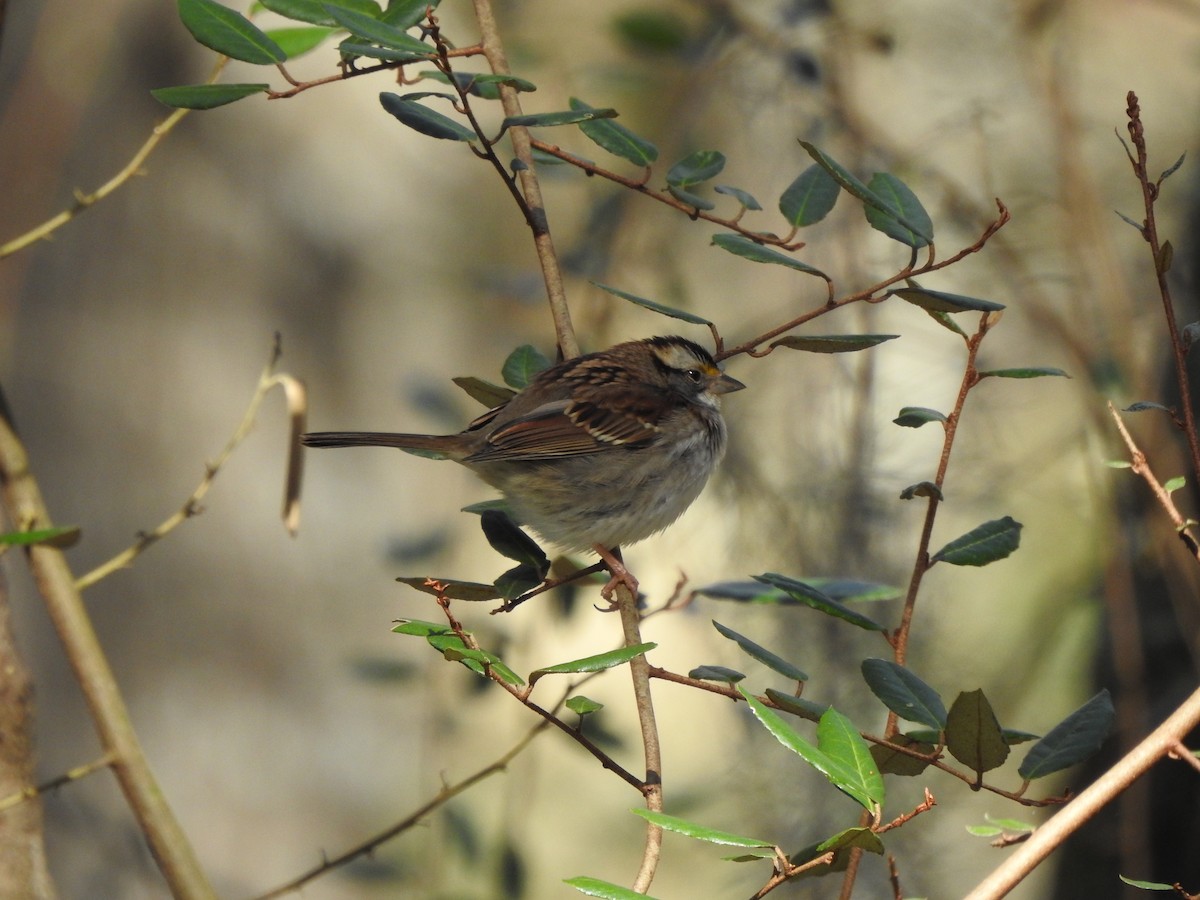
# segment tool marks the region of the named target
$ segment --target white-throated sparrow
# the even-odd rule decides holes
[[[542,371],[517,395],[473,420],[461,433],[443,436],[366,432],[323,432],[304,434],[303,444],[313,447],[382,446],[435,452],[462,464],[503,493],[515,515],[549,541],[567,550],[595,549],[613,567],[608,550],[646,538],[673,523],[697,497],[725,450],[726,430],[717,395],[742,389],[745,385],[722,373],[707,350],[679,336],[666,336],[628,342],[561,362]]]

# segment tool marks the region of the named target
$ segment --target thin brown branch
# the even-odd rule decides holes
[[[0,812],[56,789],[64,785],[84,778],[112,764],[113,760],[111,755],[107,754],[89,762],[71,769],[64,773],[39,784],[0,799]]]

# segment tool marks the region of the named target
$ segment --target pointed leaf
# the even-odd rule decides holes
[[[1186,158],[1186,150],[1178,159],[1159,176],[1158,183],[1160,184],[1177,171],[1182,165]]]
[[[380,101],[386,111],[410,128],[431,137],[442,139],[461,141],[473,141],[476,137],[475,133],[453,120],[403,96],[384,91],[380,96]]]
[[[669,185],[667,189],[671,196],[680,202],[699,210],[707,211],[715,208],[715,204],[684,188],[677,186]]]
[[[543,584],[547,572],[540,567],[525,562],[508,570],[494,580],[494,584],[497,590],[504,599],[512,600]]]
[[[1138,401],[1121,410],[1125,412],[1138,412],[1150,410],[1157,410],[1167,412],[1173,414],[1173,410],[1167,406],[1163,404],[1151,401]]]
[[[207,110],[228,104],[252,95],[269,90],[270,84],[211,84],[179,86],[150,90],[151,95],[159,102],[169,107],[198,110]]]
[[[408,50],[400,50],[381,46],[353,37],[349,37],[339,43],[338,50],[342,57],[348,59],[363,57],[385,61],[409,62],[427,59],[428,53],[415,53]]]
[[[589,282],[599,288],[618,297],[642,307],[676,319],[694,324],[711,325],[711,321],[699,316],[646,299],[593,280]]]
[[[584,109],[522,115],[507,117],[501,122],[501,131],[514,127],[548,127],[582,123],[600,119],[608,119],[615,118],[618,114],[615,109],[607,108],[596,109],[590,108]]]
[[[431,580],[436,581],[444,587],[443,594],[449,599],[453,599],[476,602],[500,599],[500,595],[494,585],[459,581],[452,579],[434,579],[424,576],[415,577],[397,577],[396,581],[428,594],[438,596],[439,591],[426,583]]]
[[[828,703],[822,704],[800,697],[784,694],[768,687],[764,694],[781,710],[813,722],[818,722],[826,710],[830,708]]]
[[[927,725],[935,729],[945,728],[947,712],[942,700],[936,691],[905,667],[886,659],[871,658],[863,661],[861,668],[864,678],[873,693],[893,712],[904,720]]]
[[[1115,713],[1108,690],[1102,690],[1065,719],[1029,750],[1018,771],[1021,777],[1027,780],[1043,777],[1081,762],[1093,755],[1111,732],[1115,719]]]
[[[316,25],[331,26],[336,24],[326,9],[330,4],[373,17],[379,17],[381,13],[379,5],[373,0],[316,0],[260,0],[263,7],[284,17]]]
[[[456,635],[452,635],[453,640],[440,639],[444,645],[439,648],[447,660],[459,662],[478,674],[483,675],[489,670],[511,685],[524,685],[524,680],[506,665],[494,654],[485,650],[466,647]],[[437,646],[439,640],[431,638],[430,643]]]
[[[771,848],[775,845],[771,842],[717,830],[673,816],[643,808],[635,808],[630,811],[667,831],[718,844],[747,848]]]
[[[723,170],[726,160],[724,154],[714,150],[701,150],[693,153],[674,164],[668,172],[666,178],[667,184],[672,187],[685,189],[693,185],[702,183],[713,178]]]
[[[78,525],[57,527],[11,532],[0,535],[0,546],[10,545],[15,546],[27,546],[42,544],[61,549],[65,549],[78,543],[82,532]]]
[[[810,352],[831,354],[858,351],[877,346],[882,343],[900,337],[894,334],[856,334],[854,335],[796,335],[784,337],[772,342],[771,347],[782,347]]]
[[[837,851],[858,848],[881,855],[884,851],[884,845],[878,835],[869,828],[865,827],[854,827],[846,829],[818,844],[816,850],[818,855],[832,850]]]
[[[1177,888],[1173,884],[1131,879],[1123,875],[1119,875],[1120,880],[1124,883],[1141,889],[1153,891],[1168,891],[1175,892]]]
[[[744,209],[753,211],[762,210],[761,205],[754,196],[743,190],[729,185],[714,185],[713,190],[717,193],[734,197]]]
[[[703,665],[691,669],[688,673],[688,677],[699,680],[713,681],[731,684],[744,680],[745,674],[727,667],[716,665]]]
[[[452,73],[454,82],[464,91],[474,96],[494,100],[500,98],[500,85],[507,85],[521,92],[535,92],[537,86],[525,79],[509,75],[499,75],[488,73],[456,72]],[[437,81],[448,84],[452,83],[451,75],[435,70],[426,70],[419,73],[423,79]]]
[[[720,233],[713,236],[711,243],[736,255],[754,262],[783,265],[796,270],[828,279],[826,275],[819,270],[783,253],[766,247],[744,235],[732,233]]]
[[[851,579],[832,577],[810,577],[802,580],[804,583],[819,590],[826,596],[839,602],[852,601],[876,601],[898,599],[903,596],[903,592],[895,586]]]
[[[243,15],[212,0],[177,0],[178,10],[182,22],[195,39],[206,47],[231,58],[258,65],[272,65],[286,60],[286,55],[281,48]]]
[[[1009,753],[1009,747],[1004,740],[1000,726],[988,701],[981,690],[960,693],[949,710],[945,729],[946,745],[950,753],[962,763],[978,773],[989,771],[1003,764]]]
[[[1019,547],[1022,524],[1006,516],[1000,519],[986,522],[942,547],[932,558],[933,562],[944,562],[955,565],[983,566],[1007,557]]]
[[[804,582],[774,573],[767,573],[761,576],[753,576],[757,580],[782,590],[797,601],[812,608],[844,620],[863,629],[879,631],[887,631],[885,627],[845,606]]]
[[[648,895],[605,881],[587,876],[578,876],[563,881],[585,895],[602,898],[602,900],[656,900]]]
[[[936,410],[922,407],[905,407],[900,410],[898,415],[892,422],[903,427],[916,428],[931,422],[945,423],[948,419],[944,414]]]
[[[530,684],[534,683],[543,676],[549,674],[571,674],[597,672],[625,664],[635,657],[643,654],[657,647],[656,643],[648,642],[619,649],[538,669],[530,674]]]
[[[326,40],[336,29],[330,27],[305,26],[274,29],[265,32],[285,53],[289,61],[313,50]]]
[[[776,672],[791,680],[803,682],[808,680],[807,674],[794,665],[735,631],[713,620],[712,624],[721,635],[734,642],[749,656]]]
[[[921,308],[931,312],[954,313],[969,311],[994,312],[1006,309],[1003,304],[962,295],[916,287],[907,287],[892,291],[895,295]]]
[[[897,241],[918,250],[930,244],[933,233],[933,226],[929,216],[914,193],[899,179],[887,173],[875,173],[868,185],[868,189],[884,200],[888,207],[887,212],[869,204],[863,208],[868,222],[872,227]]]
[[[565,702],[566,707],[581,717],[598,711],[604,707],[604,704],[582,695],[576,695],[568,698]]]
[[[506,384],[518,391],[523,389],[542,371],[550,367],[551,363],[549,359],[532,345],[525,344],[518,347],[509,354],[502,367],[501,374]]]
[[[655,145],[637,135],[620,123],[606,119],[599,119],[580,122],[580,129],[584,135],[603,149],[636,165],[649,166],[658,158],[658,150]],[[569,100],[569,105],[572,110],[581,110],[594,111],[595,108],[572,96]]]
[[[881,773],[909,777],[917,777],[931,764],[929,760],[914,757],[882,744],[876,744],[871,747],[871,753]],[[889,739],[889,743],[907,748],[926,755],[932,755],[937,747],[933,744],[917,740],[905,734],[896,734]]]
[[[1050,376],[1071,378],[1063,369],[1051,367],[1024,367],[982,371],[977,372],[980,378],[989,377],[996,377],[1018,379],[1026,379]]]
[[[453,377],[451,381],[471,397],[489,409],[507,402],[515,396],[517,392],[511,389],[494,384],[478,378],[467,376]]]
[[[854,785],[855,791],[864,794],[881,807],[885,797],[885,787],[880,773],[866,741],[846,716],[831,707],[822,716],[817,728],[818,746],[821,751],[853,773],[856,780]]]
[[[389,0],[386,11],[380,16],[381,20],[399,29],[406,30],[415,26],[426,18],[427,9],[431,8],[435,9],[439,6],[440,0]],[[345,0],[340,0],[339,5],[345,5]]]
[[[529,565],[544,572],[549,570],[549,560],[538,544],[524,532],[505,513],[495,510],[487,510],[481,514],[481,526],[486,538],[491,546],[502,555],[515,561]]]
[[[832,210],[840,192],[840,185],[820,164],[814,164],[803,171],[782,194],[779,203],[779,209],[786,220],[794,227],[804,227],[820,221]]]
[[[402,29],[389,24],[372,15],[366,14],[331,3],[324,4],[325,10],[335,23],[346,29],[352,34],[386,48],[412,54],[416,57],[431,57],[437,54],[435,48],[409,35]]]

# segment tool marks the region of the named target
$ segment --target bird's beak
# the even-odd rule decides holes
[[[721,394],[728,393],[744,389],[746,386],[741,382],[726,374],[722,373],[718,378],[713,381],[709,388],[710,392],[716,394]]]

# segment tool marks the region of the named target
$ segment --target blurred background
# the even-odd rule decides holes
[[[621,111],[621,121],[660,146],[659,187],[669,163],[697,149],[720,149],[730,160],[721,178],[763,202],[750,227],[782,231],[775,199],[809,162],[796,138],[813,141],[861,176],[887,170],[903,179],[931,210],[942,258],[977,239],[1002,197],[1014,219],[984,250],[923,284],[1002,302],[1009,310],[985,344],[981,367],[1060,366],[1073,378],[987,382],[970,395],[933,545],[1008,514],[1025,525],[1019,553],[984,570],[933,570],[918,609],[910,666],[946,697],[983,687],[1004,725],[1042,734],[1102,686],[1115,694],[1119,729],[1104,752],[1115,759],[1195,687],[1200,616],[1195,566],[1131,473],[1103,466],[1123,454],[1104,402],[1171,401],[1168,346],[1146,245],[1113,211],[1141,220],[1141,197],[1120,144],[1128,89],[1141,95],[1154,173],[1192,153],[1164,190],[1159,228],[1173,243],[1181,322],[1196,320],[1193,282],[1200,3],[1185,1],[656,0],[652,3],[496,2],[513,71],[540,86],[522,98],[527,113],[564,109],[570,96]],[[44,242],[0,262],[0,378],[54,519],[83,528],[69,561],[84,574],[178,509],[236,428],[278,331],[286,370],[308,383],[311,429],[456,430],[479,410],[448,379],[465,374],[496,380],[505,355],[524,342],[553,355],[553,337],[529,237],[503,185],[464,148],[409,132],[378,107],[395,78],[381,73],[271,102],[259,97],[184,120],[129,184]],[[308,454],[301,533],[290,539],[279,522],[287,435],[282,401],[274,396],[192,521],[86,595],[154,770],[222,897],[259,894],[381,830],[513,745],[535,722],[514,701],[391,627],[396,617],[439,619],[434,601],[393,581],[427,573],[489,582],[507,567],[460,507],[492,495],[463,469],[378,449]],[[951,409],[963,369],[963,343],[912,306],[853,306],[808,326],[808,333],[888,332],[903,336],[867,354],[737,357],[726,368],[751,388],[726,400],[731,452],[705,495],[674,528],[626,553],[652,605],[662,604],[685,573],[690,587],[769,571],[906,583],[924,507],[896,499],[904,486],[934,477],[941,431],[892,425],[901,405]],[[116,173],[167,114],[148,90],[204,80],[213,62],[178,23],[174,4],[141,0],[7,4],[0,53],[0,242],[34,227]],[[545,734],[507,768],[373,855],[304,889],[305,898],[542,898],[576,896],[561,880],[581,873],[624,883],[634,875],[643,835],[636,794],[559,734]],[[600,293],[589,278],[704,315],[735,343],[822,302],[823,283],[711,248],[715,228],[560,166],[539,173],[584,349],[657,333],[708,334]],[[734,704],[656,683],[669,812],[799,849],[857,821],[856,807],[782,749]],[[785,688],[712,630],[713,617],[788,657],[813,676],[805,696],[834,704],[876,733],[884,718],[858,673],[863,657],[891,655],[881,640],[812,612],[701,601],[646,623],[654,663],[681,672],[707,662],[748,670],[747,686]],[[1117,874],[1200,887],[1200,817],[1195,774],[1165,762],[1012,895],[1021,898],[1122,896]],[[45,798],[50,865],[62,897],[158,898],[166,892],[112,778],[101,773]],[[1004,856],[963,829],[990,814],[1039,822],[1046,816],[933,773],[891,786],[890,816],[912,807],[928,784],[940,806],[887,838],[907,896],[960,897]],[[40,776],[47,779],[98,755],[86,708],[18,555],[4,557],[19,641],[35,673]],[[593,610],[595,588],[529,602],[508,617],[460,604],[465,626],[519,672],[616,647],[620,623]],[[897,271],[907,254],[865,225],[858,206],[844,198],[799,254],[850,293]],[[668,835],[656,897],[746,897],[767,878],[766,864],[731,865],[719,848]],[[630,770],[641,762],[626,671],[589,682],[585,693],[608,704],[591,728]],[[1181,442],[1162,415],[1141,412],[1128,422],[1162,479],[1186,472]],[[447,0],[439,12],[447,37],[463,46],[478,36],[468,4]],[[638,175],[569,128],[538,135],[630,176]],[[867,858],[855,896],[891,897],[884,860]],[[301,79],[331,74],[337,55],[327,46],[289,67]],[[785,885],[777,897],[833,897],[837,880]],[[232,64],[223,80],[281,82],[277,74]],[[1034,794],[1083,786],[1090,774],[1076,768]],[[990,781],[1015,790],[1021,749]],[[566,685],[545,683],[534,697],[550,703]],[[897,603],[868,611],[894,623]],[[1175,496],[1194,516],[1191,486]]]

